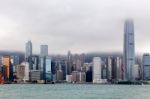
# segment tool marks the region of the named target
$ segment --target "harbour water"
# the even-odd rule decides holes
[[[150,99],[150,86],[148,85],[102,85],[84,84],[49,84],[45,85],[41,84],[11,84],[9,85],[0,85],[0,99]]]

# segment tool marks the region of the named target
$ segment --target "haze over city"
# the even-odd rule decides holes
[[[150,99],[150,47],[149,45],[150,41],[149,37],[150,37],[150,0],[0,0],[0,91],[0,99],[49,99],[47,98],[56,99]]]
[[[12,0],[0,0],[0,44],[1,50],[14,51],[20,51],[25,52],[25,43],[30,39],[33,43],[33,52],[39,53],[41,44],[47,44],[49,47],[49,53],[56,54],[54,53],[59,53],[63,54],[70,50],[75,53],[90,52],[123,52],[123,36],[124,20],[127,18],[131,18],[134,20],[135,30],[135,48],[136,52],[149,52],[150,50],[149,42],[150,42],[149,36],[150,28],[149,29],[150,23],[150,1],[146,0],[115,0],[115,2],[111,0],[50,0]]]

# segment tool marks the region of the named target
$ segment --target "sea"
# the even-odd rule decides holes
[[[150,99],[150,85],[107,85],[89,84],[5,84],[4,85],[0,85],[0,99]]]

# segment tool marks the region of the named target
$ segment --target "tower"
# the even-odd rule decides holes
[[[130,19],[129,19],[125,21],[124,28],[124,54],[123,56],[124,60],[124,64],[123,62],[124,66],[124,79],[127,80],[132,80],[132,71],[133,67],[135,64],[135,50],[134,35],[134,24],[132,20]]]
[[[31,55],[32,57],[32,42],[30,41],[29,40],[26,44],[26,48],[25,59],[28,59]]]
[[[68,75],[70,75],[72,71],[72,56],[71,51],[68,51],[67,60],[66,73]]]
[[[28,62],[29,62],[29,67],[31,71],[33,69],[32,58],[32,42],[30,41],[29,40],[26,44],[26,48],[25,51],[26,49],[25,56],[25,61]]]

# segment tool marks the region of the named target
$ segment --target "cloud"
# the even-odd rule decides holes
[[[129,17],[133,18],[135,23],[135,30],[136,52],[145,52],[150,51],[150,47],[148,47],[150,41],[149,36],[150,36],[149,32],[150,20],[150,9],[149,7],[150,1],[146,0],[86,0],[12,0],[0,0],[0,46],[2,50],[11,50],[24,51],[25,46],[25,42],[32,39],[33,44],[34,52],[39,53],[40,48],[40,44],[49,44],[49,53],[67,53],[67,50],[71,50],[76,53],[85,52],[97,51],[101,52],[105,52],[122,51],[123,49],[123,24],[125,19]],[[3,41],[8,41],[4,43]]]

